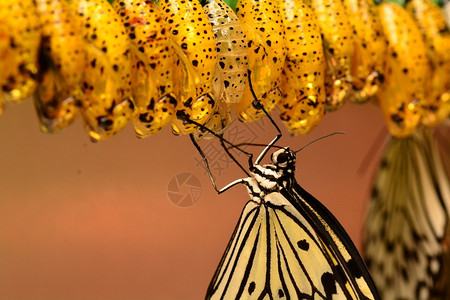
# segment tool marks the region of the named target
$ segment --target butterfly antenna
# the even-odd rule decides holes
[[[251,92],[254,98],[254,100],[252,103],[253,107],[256,109],[262,110],[274,126],[278,132],[276,136],[266,147],[260,154],[256,160],[255,159],[255,164],[259,164],[263,158],[274,144],[281,138],[282,134],[280,129],[273,119],[264,107],[264,106],[261,102],[257,97],[255,91],[254,92],[251,76],[251,70],[248,70],[248,74],[249,86]]]
[[[325,138],[331,137],[331,136],[339,134],[346,134],[343,132],[338,132],[340,131],[336,132],[335,132],[322,136],[311,141],[306,144],[299,149],[293,152],[297,153],[299,152],[310,145],[316,142]]]
[[[266,147],[267,145],[268,144],[254,143],[250,143],[244,142],[242,143],[241,143],[235,145],[239,147],[244,146],[253,146]],[[273,148],[281,149],[284,147],[276,145],[272,145]],[[230,149],[233,147],[228,147],[228,149]]]

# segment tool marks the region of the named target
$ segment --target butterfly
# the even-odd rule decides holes
[[[253,155],[234,145],[230,145],[249,156],[249,164],[248,177],[236,180],[219,190],[216,185],[208,165],[208,161],[193,137],[192,140],[203,158],[215,189],[219,194],[238,184],[245,184],[251,199],[244,208],[235,230],[207,291],[206,299],[381,299],[364,263],[352,241],[335,217],[317,200],[300,186],[295,179],[295,170],[296,152],[287,147],[280,148],[271,155],[271,164],[261,165],[260,162],[281,136],[281,131],[267,113],[270,120],[278,130],[278,134],[264,149],[253,163]],[[224,148],[231,158],[237,162],[225,146]],[[221,138],[222,146],[229,142]]]
[[[450,299],[450,288],[448,284],[450,277],[450,232],[449,227],[450,183],[447,177],[435,142],[430,131],[420,130],[410,137],[403,139],[392,139],[386,149],[376,177],[367,216],[364,234],[364,254],[370,271],[383,299]]]

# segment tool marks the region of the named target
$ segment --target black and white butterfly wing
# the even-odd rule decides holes
[[[324,241],[324,245],[329,248],[330,254],[336,269],[335,277],[336,281],[341,281],[344,288],[349,294],[348,299],[380,299],[378,292],[365,264],[354,244],[343,227],[330,211],[320,202],[307,192],[299,185],[296,182],[294,187],[291,191],[285,190],[296,200],[293,203],[297,210],[302,212],[305,217],[312,225],[318,236]]]
[[[355,272],[342,264],[346,264],[342,257],[349,255],[346,244],[333,245],[339,238],[332,241],[333,234],[324,234],[324,230],[331,230],[329,226],[334,226],[334,217],[331,225],[326,222],[328,216],[322,217],[322,221],[318,221],[317,211],[303,212],[299,209],[311,209],[309,205],[299,204],[305,200],[294,199],[296,193],[271,193],[265,197],[265,202],[249,201],[245,207],[228,246],[210,285],[207,294],[207,299],[378,299],[368,287],[365,279],[349,278],[355,276],[360,278],[361,274],[359,270]],[[362,288],[353,287],[357,281]],[[336,251],[343,251],[346,253],[336,255]],[[356,252],[364,270],[366,268]]]
[[[377,174],[365,225],[364,246],[365,257],[373,278],[383,298],[387,300],[394,299],[416,300],[429,299],[450,299],[450,243],[449,220],[450,185],[442,165],[437,148],[431,135],[426,132],[419,132],[409,138],[391,140],[386,150],[379,170]]]

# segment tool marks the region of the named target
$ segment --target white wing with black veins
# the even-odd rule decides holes
[[[386,150],[379,170],[377,174],[365,226],[364,245],[365,256],[369,269],[383,299],[423,300],[434,299],[450,299],[450,241],[449,222],[450,184],[443,167],[437,148],[430,132],[423,131],[404,139],[392,139]]]

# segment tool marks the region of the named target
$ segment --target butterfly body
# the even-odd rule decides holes
[[[255,164],[249,168],[250,177],[236,181],[230,185],[240,183],[245,184],[252,199],[245,206],[240,219],[207,292],[206,299],[379,299],[377,292],[357,250],[340,224],[324,206],[297,184],[294,176],[295,166],[295,152],[283,147],[272,155],[273,164],[261,165]]]

